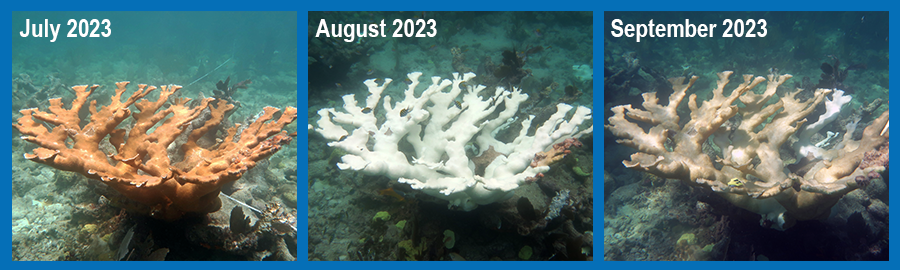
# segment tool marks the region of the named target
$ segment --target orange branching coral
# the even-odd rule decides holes
[[[182,87],[177,85],[161,86],[160,95],[156,102],[143,99],[157,87],[140,84],[136,92],[122,102],[121,98],[129,82],[119,82],[109,105],[97,109],[95,99],[89,105],[90,119],[83,127],[79,112],[89,97],[99,86],[72,86],[76,96],[69,110],[65,109],[60,98],[50,99],[49,113],[33,108],[21,110],[22,116],[14,126],[23,134],[22,139],[37,145],[32,154],[25,154],[24,158],[62,170],[76,172],[104,183],[126,196],[151,207],[151,216],[169,220],[177,219],[187,212],[205,213],[217,210],[221,206],[217,196],[223,185],[237,180],[260,160],[266,159],[293,139],[282,128],[295,120],[297,109],[288,106],[278,119],[273,119],[279,109],[266,107],[263,114],[242,131],[239,139],[232,139],[238,131],[238,125],[229,129],[223,141],[208,149],[198,146],[197,140],[224,120],[226,113],[235,107],[223,100],[213,103],[213,98],[202,99],[197,106],[190,108],[187,98],[175,98],[171,105],[161,110],[171,95]],[[211,116],[204,124],[189,131],[187,142],[180,147],[185,156],[175,163],[176,158],[170,159],[167,149],[207,107]],[[106,136],[117,153],[106,153],[99,148]],[[117,128],[130,115],[135,122],[129,130]],[[132,104],[139,110],[133,114],[129,108]],[[50,130],[36,119],[52,126]]]

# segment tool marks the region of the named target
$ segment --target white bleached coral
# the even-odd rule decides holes
[[[476,76],[472,73],[454,74],[452,80],[431,77],[432,84],[417,97],[415,92],[421,72],[407,74],[411,82],[405,91],[403,99],[395,103],[386,95],[380,108],[378,103],[384,90],[393,80],[386,78],[381,86],[373,79],[365,81],[370,94],[361,108],[352,94],[343,97],[344,105],[342,110],[331,108],[321,109],[315,130],[330,141],[329,146],[340,148],[348,152],[337,165],[341,170],[351,169],[390,177],[433,196],[449,201],[451,205],[467,210],[507,198],[513,190],[535,176],[550,169],[546,166],[530,167],[534,155],[544,150],[556,142],[593,131],[591,125],[580,132],[579,126],[586,121],[590,123],[591,109],[579,105],[569,118],[565,116],[574,108],[566,104],[557,104],[557,111],[531,135],[527,134],[534,116],[530,116],[521,122],[522,127],[517,137],[509,142],[498,141],[493,131],[504,127],[508,120],[514,118],[520,105],[529,96],[518,89],[507,90],[498,86],[489,97],[478,96],[486,86],[475,86],[464,84]],[[470,143],[476,143],[480,157],[493,156],[482,173],[476,173],[476,167],[464,149]],[[415,153],[404,153],[399,146],[403,139],[413,147]],[[379,110],[383,110],[383,119],[378,118]],[[350,132],[344,127],[353,127]]]

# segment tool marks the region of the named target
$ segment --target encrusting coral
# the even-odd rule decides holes
[[[96,99],[89,103],[90,121],[83,125],[79,113],[91,94],[100,86],[74,86],[75,97],[69,109],[65,109],[60,98],[50,99],[49,113],[33,108],[21,110],[22,116],[14,126],[23,134],[21,138],[38,146],[31,154],[24,154],[25,158],[57,169],[76,172],[104,183],[129,198],[149,206],[153,217],[169,220],[177,219],[187,212],[202,213],[215,211],[222,205],[217,196],[223,185],[237,180],[260,160],[266,159],[292,140],[292,136],[281,130],[296,119],[296,107],[287,107],[278,119],[273,119],[279,109],[269,107],[252,123],[239,132],[238,125],[228,129],[226,137],[213,147],[206,149],[197,144],[198,140],[223,122],[226,112],[235,107],[221,99],[212,106],[213,98],[201,99],[198,106],[190,107],[188,98],[176,98],[167,108],[160,110],[181,86],[173,85],[160,87],[160,97],[155,101],[142,99],[157,88],[141,84],[135,92],[123,102],[121,98],[129,82],[119,82],[109,105],[98,109]],[[184,157],[170,157],[167,148],[183,133],[189,130],[187,141],[180,147]],[[201,126],[190,129],[186,128],[208,108],[210,116]],[[116,153],[105,153],[101,148],[106,136]],[[130,129],[116,128],[131,115],[135,121]],[[129,108],[132,104],[139,110],[135,114]],[[35,119],[53,126],[51,130]],[[232,139],[239,133],[239,139]]]
[[[809,220],[827,217],[831,209],[843,195],[865,183],[857,178],[878,177],[878,173],[885,170],[886,163],[860,166],[867,152],[877,150],[888,141],[887,125],[890,114],[886,110],[865,129],[860,140],[852,140],[854,125],[848,125],[848,130],[842,141],[829,150],[821,149],[818,154],[798,155],[806,164],[793,171],[788,169],[779,151],[792,135],[800,129],[817,106],[824,101],[829,111],[837,110],[850,99],[842,100],[840,90],[816,89],[813,97],[803,102],[794,97],[801,89],[779,97],[775,95],[778,87],[792,75],[769,75],[764,93],[749,91],[767,79],[744,74],[744,81],[726,97],[723,92],[732,71],[718,73],[719,79],[710,99],[698,106],[696,93],[689,96],[690,119],[682,123],[676,109],[697,77],[692,77],[686,84],[683,77],[670,79],[674,90],[665,106],[659,104],[655,93],[643,93],[643,109],[637,109],[628,104],[611,108],[614,114],[606,127],[616,136],[621,137],[616,142],[639,150],[623,163],[626,167],[708,188],[740,207],[762,215],[761,223],[778,228],[788,228],[797,220]],[[719,151],[713,155],[703,151],[703,147],[711,136]],[[645,131],[638,122],[649,124],[649,130]],[[833,92],[835,100],[827,100],[826,96]],[[742,106],[735,104],[738,99]],[[809,140],[802,138],[800,143]]]

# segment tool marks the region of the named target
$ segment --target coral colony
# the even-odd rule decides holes
[[[57,169],[76,172],[104,183],[129,198],[149,206],[153,217],[169,220],[177,219],[186,213],[206,213],[218,210],[221,204],[218,195],[223,185],[237,180],[258,162],[272,155],[293,138],[281,129],[295,120],[297,108],[287,107],[278,119],[273,119],[278,109],[269,107],[252,123],[241,130],[238,125],[228,129],[226,136],[213,147],[207,149],[198,145],[198,141],[210,131],[214,132],[234,106],[223,100],[208,98],[199,100],[199,105],[191,107],[187,98],[173,98],[174,102],[167,108],[160,110],[181,86],[173,85],[160,87],[160,97],[155,101],[142,99],[158,87],[140,84],[135,93],[122,102],[121,98],[129,82],[119,82],[109,105],[98,109],[96,99],[89,103],[90,121],[83,125],[79,112],[98,85],[72,87],[76,96],[69,109],[65,109],[60,98],[50,99],[49,113],[33,108],[21,110],[22,116],[14,126],[23,134],[21,138],[38,146],[31,154],[24,154],[25,158]],[[134,124],[129,128],[116,128],[131,115]],[[139,110],[134,113],[128,108],[132,104]],[[179,139],[183,133],[187,133],[187,140]],[[43,123],[53,126],[51,131]]]
[[[421,72],[408,73],[409,83],[402,101],[394,103],[390,96],[385,96],[382,108],[377,108],[382,92],[392,80],[386,78],[381,86],[373,78],[364,82],[370,93],[365,102],[365,107],[359,107],[354,95],[345,95],[343,110],[327,108],[318,111],[320,117],[316,127],[309,126],[331,141],[328,145],[348,152],[337,165],[341,169],[359,170],[371,174],[386,175],[432,196],[449,201],[449,206],[469,210],[507,198],[514,189],[539,177],[549,169],[549,164],[565,155],[567,146],[577,145],[577,138],[592,131],[592,125],[579,132],[579,125],[591,119],[591,109],[581,106],[575,109],[568,121],[565,116],[574,108],[566,104],[558,104],[556,112],[535,130],[533,135],[527,135],[534,116],[521,121],[522,128],[513,141],[504,142],[497,139],[495,134],[515,122],[519,105],[529,97],[518,89],[507,90],[499,87],[486,97],[478,96],[486,86],[472,86],[465,83],[476,76],[473,72],[462,75],[454,72],[452,80],[431,77],[432,84],[419,96],[414,96]],[[400,150],[400,142],[405,139],[415,152],[408,154]],[[468,158],[466,149],[473,143],[478,146],[474,151],[477,157]],[[344,126],[353,126],[349,133]]]
[[[884,171],[888,161],[878,158],[885,155],[888,132],[889,111],[885,111],[865,128],[859,141],[852,139],[858,120],[847,125],[847,131],[831,149],[823,149],[825,144],[811,142],[811,137],[837,117],[838,113],[851,99],[836,89],[805,90],[814,92],[814,96],[803,102],[795,97],[799,90],[777,97],[774,92],[792,75],[769,75],[767,79],[744,74],[744,81],[726,97],[723,92],[732,71],[718,73],[719,79],[710,99],[698,104],[697,95],[693,94],[688,98],[689,120],[682,125],[676,109],[697,77],[693,76],[685,85],[684,78],[670,78],[674,91],[668,98],[668,106],[659,105],[656,93],[643,93],[643,109],[632,108],[630,104],[612,107],[613,114],[606,128],[620,138],[617,142],[639,150],[623,163],[626,167],[710,189],[734,204],[762,216],[761,224],[781,229],[790,227],[798,220],[809,220],[827,217],[831,209],[843,195],[863,185]],[[801,166],[786,166],[780,150],[798,130],[799,141],[792,145]],[[804,126],[809,115],[823,102],[827,111],[814,123]],[[760,95],[749,90],[767,80],[766,90]],[[701,148],[711,139],[710,146],[717,147],[712,155]],[[645,130],[638,123],[649,124],[649,130]],[[735,105],[738,99],[744,106]]]

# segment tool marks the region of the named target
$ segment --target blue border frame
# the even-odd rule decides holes
[[[357,1],[305,3],[301,2],[283,3],[264,1],[221,1],[201,3],[178,1],[129,2],[117,1],[46,1],[27,3],[23,1],[15,1],[4,4],[4,19],[0,21],[5,29],[11,29],[10,10],[52,10],[287,10],[298,11],[298,29],[304,29],[309,10],[406,10],[421,9],[444,10],[591,10],[595,12],[595,35],[594,53],[595,60],[602,60],[603,50],[603,12],[608,10],[625,11],[710,11],[719,10],[738,11],[755,10],[802,11],[875,10],[900,11],[897,6],[878,1],[838,1],[834,0],[778,2],[754,1],[750,2],[697,0],[688,2],[655,0],[595,2],[581,1],[537,1],[533,0],[496,2],[474,1],[450,1],[442,2],[397,0],[393,1]],[[623,267],[623,262],[580,263],[576,262],[548,263],[516,262],[465,262],[464,266],[480,268],[511,267],[534,269],[553,267]],[[277,263],[266,267],[293,267],[385,268],[409,266],[391,262],[378,262],[374,263],[354,262],[329,264],[320,262],[305,262],[306,255],[299,255],[300,264]],[[859,267],[851,262],[779,262],[780,266],[793,266],[807,268],[834,268]],[[236,266],[240,267],[249,265],[233,265],[220,262],[182,262],[178,263],[163,263],[167,267],[187,268],[192,267]],[[641,263],[638,267],[692,268],[698,266],[696,262],[662,265],[663,262]],[[30,267],[49,268],[62,266],[60,262],[39,263],[31,262],[8,263],[10,267]],[[442,269],[456,268],[462,266],[456,263],[422,262],[414,266]],[[777,263],[758,262],[751,264],[730,264],[726,267],[754,269],[764,266],[773,266]],[[602,82],[595,81],[594,93],[596,106],[603,107]],[[899,30],[896,12],[890,12],[891,36],[897,36]],[[298,59],[299,82],[308,80],[307,70],[302,59]],[[158,262],[132,263],[128,266],[148,269],[163,265]],[[101,262],[85,262],[65,266],[79,268],[96,268]],[[887,262],[865,262],[864,267],[887,267],[894,264]],[[3,37],[2,47],[9,53],[12,33]],[[602,198],[600,203],[595,202],[595,218],[603,217]],[[10,183],[11,167],[4,167],[2,174],[6,183]],[[301,233],[298,239],[300,250],[307,245],[306,233]],[[307,50],[307,42],[298,34],[298,50]],[[602,138],[596,136],[593,141],[601,154],[603,151]],[[595,233],[600,233],[595,241],[602,241],[602,225],[595,224]],[[297,145],[309,143],[305,134],[297,137]],[[712,262],[700,267],[723,267],[725,262]],[[11,216],[11,208],[0,208],[0,216]],[[3,142],[0,152],[5,153],[11,150],[11,144]],[[603,155],[594,158],[595,167],[603,165]],[[298,160],[307,160],[307,152],[298,150]],[[306,98],[297,98],[299,107],[308,106]],[[302,232],[307,231],[307,223],[301,221],[297,228]],[[2,54],[3,63],[11,63],[11,54]],[[595,247],[597,260],[602,260],[601,247]],[[298,174],[306,171],[306,163],[299,163]],[[9,99],[0,99],[5,108],[11,107]],[[11,65],[2,65],[3,71],[10,75]],[[299,84],[298,95],[305,94],[304,84]],[[603,194],[602,184],[595,187],[595,193]],[[11,248],[3,248],[3,252],[11,259]],[[603,124],[603,117],[594,117],[595,124]],[[2,194],[12,197],[8,184]],[[2,234],[2,239],[10,244],[10,235]],[[1,125],[4,132],[11,132],[11,126]],[[11,164],[8,155],[3,155],[4,164]],[[896,185],[890,189],[890,194],[898,194]],[[897,72],[892,69],[890,78],[897,79]],[[893,251],[890,255],[891,261],[898,261]],[[890,60],[890,65],[895,67],[898,60]],[[306,192],[300,192],[303,199],[308,199]],[[899,45],[891,44],[890,49],[894,50]],[[896,225],[891,225],[891,230],[896,232]],[[891,99],[895,98],[896,93],[891,93]]]

